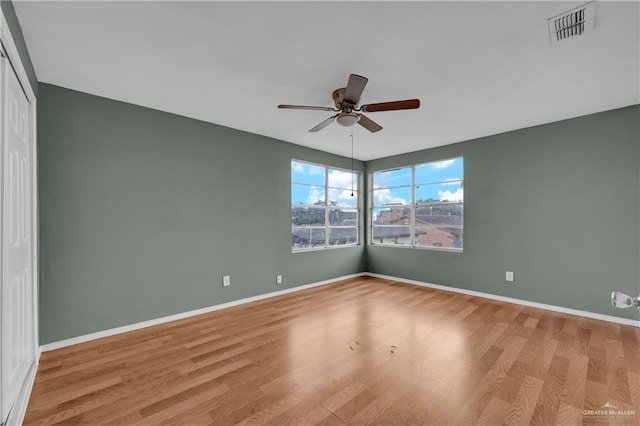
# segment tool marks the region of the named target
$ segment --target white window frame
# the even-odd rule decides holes
[[[361,174],[359,171],[346,169],[329,165],[292,158],[290,163],[296,162],[324,168],[324,227],[325,243],[323,246],[299,248],[291,247],[292,253],[296,253],[312,251],[344,248],[360,246],[361,214]],[[336,208],[355,209],[356,213],[357,222],[356,226],[330,226],[330,211],[332,207],[329,204],[329,189],[340,190],[345,190],[345,188],[338,188],[329,186],[329,170],[335,170],[347,173],[351,173],[355,174],[356,189],[353,189],[356,199],[356,208],[341,206],[335,206]],[[356,242],[336,245],[330,245],[330,229],[334,228],[356,228]],[[300,182],[294,182],[291,178],[289,187],[291,192],[291,186],[295,184],[299,185],[318,186],[318,185],[307,184]],[[292,195],[290,192],[290,210],[295,206],[292,202]],[[315,208],[319,208],[311,205],[301,204],[299,206]],[[294,226],[291,221],[290,231],[292,236]]]
[[[464,187],[464,155],[447,158],[391,168],[372,171],[368,176],[368,210],[369,214],[368,223],[368,244],[373,246],[402,248],[441,251],[457,253],[462,253],[464,248],[464,238],[461,248],[449,247],[423,246],[415,244],[414,238],[411,238],[411,244],[394,244],[375,242],[373,235],[374,228],[373,217],[373,209],[382,207],[374,204],[373,190],[377,189],[387,189],[409,187],[410,189],[411,200],[407,205],[409,212],[410,224],[401,226],[410,226],[410,237],[415,235],[416,226],[415,221],[417,208],[425,204],[416,202],[416,189],[421,183],[416,184],[415,179],[415,171],[416,167],[444,161],[462,159],[463,163],[463,175],[460,181]],[[388,187],[374,188],[374,174],[389,171],[398,170],[401,169],[411,169],[411,181],[410,185],[401,185]],[[460,204],[462,205],[463,215],[462,234],[464,234],[464,200]],[[443,182],[433,182],[428,184],[444,183]],[[374,225],[380,227],[385,225]],[[432,227],[438,228],[436,225]],[[393,227],[393,224],[388,227]]]

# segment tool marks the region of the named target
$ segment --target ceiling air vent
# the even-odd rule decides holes
[[[593,1],[548,19],[548,25],[551,42],[554,43],[583,34],[590,31],[594,28],[595,18],[595,1]]]

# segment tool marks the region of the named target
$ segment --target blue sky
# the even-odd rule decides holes
[[[463,201],[464,191],[462,183],[463,177],[463,159],[459,157],[415,166],[416,194],[416,200],[433,199],[444,201]],[[325,199],[325,167],[297,161],[292,161],[291,166],[292,192],[292,204],[313,204],[317,201]],[[374,196],[374,205],[381,206],[391,204],[409,204],[411,200],[411,167],[407,167],[374,174]],[[329,168],[329,200],[346,207],[357,207],[357,194],[351,195],[352,179],[355,191],[357,191],[357,177],[353,180],[351,172]]]
[[[416,200],[432,199],[451,202],[464,200],[463,177],[463,159],[459,157],[415,166]],[[411,203],[411,166],[374,174],[374,189],[373,193],[374,205],[379,206],[394,204],[407,205]]]
[[[428,163],[416,166],[415,171],[415,176],[416,184],[432,183],[453,180],[463,180],[463,160],[460,156],[459,158],[448,159],[436,162]],[[385,187],[394,187],[406,185],[411,185],[411,167],[397,169],[376,173],[374,175],[374,188]]]
[[[292,195],[292,204],[313,204],[317,201],[324,201],[325,197],[325,167],[301,162],[292,161],[291,165]],[[329,200],[334,202],[341,206],[350,207],[357,207],[357,197],[358,181],[357,176],[348,171],[340,170],[329,168],[328,173],[329,187]],[[355,191],[352,196],[352,186]]]

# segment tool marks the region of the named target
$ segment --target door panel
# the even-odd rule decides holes
[[[32,240],[32,222],[31,141],[29,135],[29,105],[16,76],[7,60],[2,59],[4,105],[3,130],[3,198],[2,295],[2,415],[2,421],[5,419],[16,398],[31,365],[34,361],[33,311]]]

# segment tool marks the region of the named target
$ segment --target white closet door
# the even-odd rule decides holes
[[[2,414],[0,422],[5,420],[14,403],[34,359],[33,288],[32,243],[32,182],[31,139],[29,135],[29,103],[11,66],[6,58],[2,58],[2,100],[3,104],[2,131],[2,293]]]

